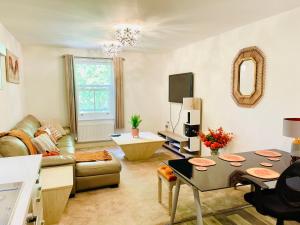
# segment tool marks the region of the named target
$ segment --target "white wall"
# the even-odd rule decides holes
[[[3,87],[0,91],[0,132],[5,131],[10,129],[18,122],[23,118],[25,111],[24,98],[25,100],[24,84],[23,61],[22,51],[20,43],[8,32],[4,26],[0,22],[0,43],[3,45],[13,53],[20,59],[20,77],[21,81],[20,84],[15,84],[6,82],[5,64],[3,59],[2,64]]]
[[[39,118],[55,118],[60,120],[64,125],[68,125],[68,118],[66,102],[66,93],[62,54],[71,54],[78,56],[101,57],[101,50],[95,50],[73,49],[38,46],[23,46],[25,63],[26,83],[26,98],[27,112],[35,115]],[[125,53],[121,56],[125,58],[124,65],[124,87],[125,109],[125,116],[126,130],[130,129],[128,122],[131,114],[136,113],[140,114],[143,119],[143,122],[140,129],[156,131],[161,124],[161,121],[157,119],[161,116],[159,108],[164,104],[161,98],[164,86],[162,82],[163,80],[162,71],[164,68],[164,56],[160,54]]]
[[[165,79],[164,98],[167,99],[168,91],[167,75],[172,73],[191,72],[195,73],[195,96],[203,98],[203,130],[207,130],[207,128],[217,128],[222,125],[225,130],[234,132],[235,136],[233,142],[227,149],[236,152],[267,148],[278,148],[289,150],[289,145],[291,140],[282,136],[282,121],[283,117],[300,116],[300,90],[299,86],[300,82],[300,69],[299,64],[300,42],[300,7],[298,9],[251,24],[190,45],[176,50],[172,52],[168,55],[168,61]],[[242,108],[236,105],[231,96],[232,68],[233,60],[239,50],[250,46],[257,46],[265,53],[266,57],[265,89],[263,98],[257,106],[253,108]],[[164,107],[164,121],[168,121],[168,107]],[[174,107],[173,116],[173,122],[179,109],[178,105]],[[178,127],[177,132],[181,132],[182,127]]]

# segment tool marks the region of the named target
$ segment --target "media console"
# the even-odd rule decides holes
[[[202,124],[201,120],[202,116],[201,115],[202,103],[200,98],[183,98],[183,115],[184,115],[182,127],[183,129],[183,135],[176,134],[167,130],[163,131],[159,131],[158,134],[166,140],[163,146],[168,149],[183,157],[187,157],[197,155],[201,155],[201,146],[200,141],[198,136],[201,129]]]

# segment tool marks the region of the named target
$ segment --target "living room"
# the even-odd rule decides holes
[[[296,67],[300,48],[300,33],[297,28],[300,24],[300,2],[296,0],[231,1],[115,1],[27,1],[1,1],[0,6],[0,57],[1,61],[0,86],[0,157],[3,171],[7,171],[15,164],[19,166],[13,174],[0,174],[0,185],[4,182],[15,182],[23,178],[10,176],[21,171],[26,161],[28,146],[20,147],[20,134],[11,131],[22,130],[34,138],[36,131],[51,121],[61,128],[64,135],[57,140],[58,155],[41,157],[31,164],[34,171],[42,165],[40,176],[43,214],[36,224],[80,225],[107,224],[272,224],[290,220],[284,224],[299,224],[299,217],[265,213],[248,203],[245,194],[251,193],[248,186],[240,185],[251,181],[239,180],[240,187],[234,188],[227,185],[213,189],[214,176],[227,168],[216,169],[225,162],[218,157],[226,153],[245,158],[237,168],[228,164],[228,171],[241,170],[257,158],[247,153],[260,150],[273,149],[270,154],[280,154],[282,159],[277,162],[266,159],[252,164],[281,174],[290,164],[290,155],[297,159],[299,146],[299,98],[300,69]],[[96,107],[96,97],[80,99],[76,81],[89,74],[85,68],[100,65],[108,70],[110,85],[107,99],[109,112],[93,119],[87,118],[89,107]],[[201,166],[204,171],[192,170],[200,176],[210,173],[209,189],[191,180],[187,185],[177,185],[184,174],[178,172],[172,160],[188,160],[192,158],[213,159],[215,165]],[[196,110],[198,114],[194,138],[196,151],[183,150],[180,141],[191,140],[186,135],[186,114]],[[190,75],[190,87],[182,82],[179,90],[173,91],[175,95],[187,86],[189,94],[174,102],[169,98],[172,92],[171,75]],[[221,126],[224,130],[222,134],[229,139],[216,155],[207,138],[210,129],[217,133]],[[241,89],[242,82],[241,74],[247,66],[244,62],[254,62],[254,75],[250,80],[250,93],[243,95]],[[26,224],[26,219],[21,223],[15,217],[30,211],[30,200],[26,205],[18,206],[4,224]],[[123,45],[118,39],[125,25],[137,33],[133,43]],[[10,78],[7,67],[9,55],[15,62],[12,67],[18,71],[18,79]],[[139,119],[143,120],[138,125],[140,137],[133,137],[134,119]],[[165,144],[166,139],[180,143],[178,152]],[[89,162],[81,161],[100,152],[102,159]],[[144,134],[153,139],[153,145],[142,142]],[[138,150],[145,159],[132,160]],[[297,193],[298,202],[294,208],[299,213],[299,193]],[[127,144],[122,138],[127,135],[131,142]],[[133,155],[133,149],[131,141],[138,144]],[[53,216],[58,218],[55,222],[45,219]],[[158,169],[167,167],[170,171],[165,173]],[[156,152],[145,153],[151,146]],[[198,207],[196,193],[201,194]],[[54,212],[49,205],[58,205]],[[83,129],[96,129],[92,133]],[[58,185],[60,189],[54,188],[50,185]],[[56,200],[50,193],[59,196]],[[121,82],[114,79],[121,76]],[[84,88],[94,88],[93,84]],[[93,106],[88,103],[93,98]],[[79,107],[88,107],[82,111]]]

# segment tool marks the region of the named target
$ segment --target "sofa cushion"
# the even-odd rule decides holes
[[[66,135],[64,136],[57,141],[57,144],[58,148],[67,147],[75,146],[75,144],[74,139],[72,135]]]
[[[75,163],[74,157],[71,155],[59,155],[57,156],[53,156],[43,157],[42,162],[42,167],[60,166],[62,165],[73,164]]]
[[[1,138],[0,139],[0,154],[2,157],[21,156],[28,155],[28,150],[25,144],[19,139],[15,137],[11,136],[5,136]]]
[[[53,143],[48,134],[42,134],[38,136],[32,139],[31,139],[33,144],[34,144],[37,149],[38,152],[42,154],[46,152],[50,152],[54,151],[55,152],[59,152],[59,150],[54,143]]]
[[[33,138],[34,136],[34,134],[41,125],[38,119],[37,119],[32,115],[28,115],[15,126],[14,129],[18,129],[23,131],[29,135],[29,136]]]
[[[76,176],[78,177],[91,176],[99,175],[110,174],[119,173],[121,170],[121,165],[118,159],[111,153],[110,153],[112,157],[112,160],[106,161],[86,162],[84,162],[76,163]]]

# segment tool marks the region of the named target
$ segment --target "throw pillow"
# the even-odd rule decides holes
[[[46,125],[45,125],[39,128],[40,129],[49,129],[52,136],[55,140],[55,142],[63,136],[60,131],[56,129],[56,128],[49,124],[48,124]]]
[[[66,132],[62,126],[57,120],[53,119],[49,120],[41,120],[42,127],[43,126],[47,126],[49,125],[53,127],[57,130],[63,135],[66,135]]]
[[[56,146],[51,140],[50,137],[46,134],[42,134],[32,139],[32,143],[34,144],[37,149],[38,152],[42,154],[44,154],[46,152],[59,152],[59,150]]]
[[[53,135],[52,134],[49,128],[45,127],[41,127],[35,132],[34,137],[40,136],[42,134],[47,134],[50,138],[52,142],[56,145],[57,145],[57,141]]]

